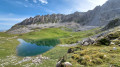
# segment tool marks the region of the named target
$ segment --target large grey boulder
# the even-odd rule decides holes
[[[72,67],[72,64],[69,62],[64,62],[64,66],[67,67]]]
[[[84,46],[87,46],[92,44],[95,43],[95,39],[91,38],[86,38],[88,39],[84,39],[80,44]]]

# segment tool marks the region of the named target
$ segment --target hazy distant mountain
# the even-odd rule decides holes
[[[0,24],[0,32],[6,31],[11,28],[11,25]]]
[[[108,0],[106,3],[101,6],[97,6],[95,9],[91,10],[90,10],[87,12],[76,12],[72,14],[67,15],[61,14],[56,14],[48,15],[40,16],[40,15],[33,17],[35,18],[30,17],[28,20],[28,18],[23,21],[22,22],[17,24],[11,28],[8,32],[12,33],[12,31],[13,33],[15,29],[16,33],[18,29],[20,33],[21,29],[23,31],[24,29],[29,30],[29,31],[26,32],[29,32],[30,31],[30,25],[32,28],[34,24],[34,29],[35,27],[35,26],[38,27],[37,25],[44,24],[55,23],[53,24],[57,23],[59,25],[58,23],[68,23],[72,22],[77,23],[83,26],[85,25],[86,27],[86,25],[89,26],[100,26],[107,25],[109,22],[111,20],[115,18],[116,18],[120,17],[120,6],[119,8],[120,4],[119,5],[120,1],[120,0]],[[23,30],[22,28],[23,26],[24,28]]]
[[[0,30],[0,32],[3,32],[3,30]]]

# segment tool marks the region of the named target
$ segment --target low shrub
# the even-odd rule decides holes
[[[86,49],[87,50],[78,51],[74,52],[77,53],[72,55],[72,59],[76,61],[80,64],[87,66],[90,66],[102,64],[104,62],[108,62],[110,58],[110,56],[109,56],[105,53],[99,52],[99,48],[98,50],[94,50]]]
[[[74,59],[79,59],[81,57],[77,54],[73,54],[72,57]]]
[[[74,52],[74,48],[70,47],[72,48],[69,48],[67,53],[73,53]]]
[[[111,42],[110,40],[106,38],[101,38],[103,39],[98,40],[97,43],[98,44],[102,45],[109,46]]]
[[[91,61],[95,64],[102,64],[103,62],[103,60],[99,58],[96,58]]]

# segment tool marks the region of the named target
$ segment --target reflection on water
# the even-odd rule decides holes
[[[45,52],[51,49],[60,42],[57,41],[59,40],[54,40],[40,41],[35,41],[37,42],[33,41],[29,41],[29,43],[27,40],[27,42],[22,39],[18,39],[18,40],[20,43],[17,47],[16,52],[17,50],[17,55],[20,56],[24,56],[22,57],[29,56],[33,56],[44,53]]]
[[[34,44],[39,45],[52,46],[57,46],[55,45],[59,43],[59,40],[57,39],[51,39],[39,40],[29,40],[31,39],[27,40],[27,38],[25,41],[33,44],[36,43]]]

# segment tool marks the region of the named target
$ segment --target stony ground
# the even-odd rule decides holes
[[[15,66],[19,65],[23,67],[31,67],[32,65],[36,66],[34,65],[42,64],[43,60],[49,60],[49,58],[48,57],[44,57],[41,55],[39,55],[35,57],[24,57],[24,58],[12,55],[10,56],[6,56],[6,58],[4,59],[0,59],[1,67],[11,66]]]

